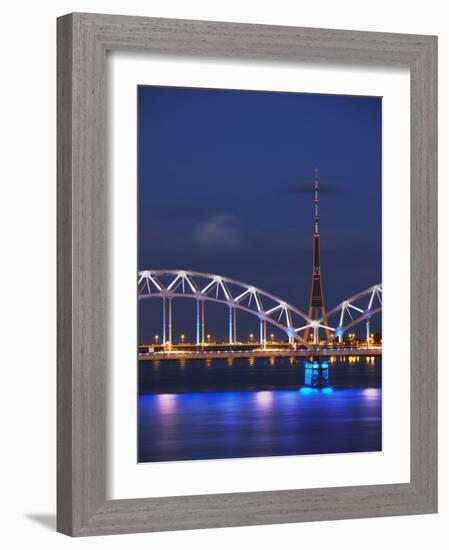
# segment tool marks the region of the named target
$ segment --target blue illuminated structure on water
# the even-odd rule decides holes
[[[324,361],[320,362],[316,360],[310,362],[306,361],[305,364],[305,368],[309,370],[316,370],[323,369],[321,370],[328,369],[329,366],[327,361]]]
[[[327,361],[321,361],[313,360],[311,361],[306,361],[304,368],[304,385],[298,390],[303,394],[308,394],[314,391],[321,391],[324,393],[329,393],[333,391],[329,384],[329,365]]]

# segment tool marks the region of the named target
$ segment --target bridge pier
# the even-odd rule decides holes
[[[168,302],[168,345],[171,349],[172,343],[172,299],[173,298],[169,297]]]
[[[233,333],[234,335],[233,328],[234,313],[233,309],[234,309],[232,305],[229,305],[229,344],[232,344],[233,342]]]
[[[334,334],[338,339],[338,341],[339,343],[343,343],[343,337],[344,331],[340,324],[336,329],[335,328]]]
[[[203,299],[201,302],[201,345],[204,346],[205,340],[205,303]]]
[[[366,321],[366,343],[368,349],[370,346],[370,320],[369,317]]]
[[[260,323],[259,328],[259,341],[262,349],[266,350],[266,320],[264,319],[260,319],[259,322]]]
[[[199,346],[200,344],[200,301],[197,297],[196,302],[196,345]]]
[[[162,338],[162,342],[165,347],[166,343],[166,299],[164,295],[163,300],[163,315]]]

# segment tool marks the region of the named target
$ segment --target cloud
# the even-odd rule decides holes
[[[298,181],[284,186],[284,191],[288,194],[312,194],[314,187],[314,180],[308,181]],[[346,187],[341,183],[334,180],[322,180],[320,177],[319,184],[319,188],[320,194],[325,193],[338,191],[339,192],[343,191]]]
[[[196,224],[193,231],[193,240],[196,245],[205,248],[218,247],[224,249],[233,249],[242,247],[242,239],[236,218],[231,213],[225,212],[215,214],[209,219]]]

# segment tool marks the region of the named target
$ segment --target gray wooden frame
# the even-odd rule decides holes
[[[429,36],[286,27],[75,13],[58,18],[58,480],[57,531],[74,536],[202,528],[430,513],[437,511],[437,37]],[[411,468],[411,483],[333,488],[117,500],[106,500],[106,452],[107,302],[106,273],[108,237],[106,157],[106,53],[109,49],[189,55],[341,63],[372,64],[409,67],[411,72]]]

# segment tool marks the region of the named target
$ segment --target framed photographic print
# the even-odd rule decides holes
[[[71,14],[58,19],[58,531],[74,536],[307,521],[437,512],[436,297],[436,112],[436,37],[84,14]]]

